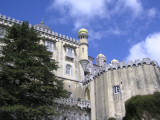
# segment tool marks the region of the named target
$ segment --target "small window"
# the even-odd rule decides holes
[[[84,53],[84,48],[82,48],[82,53]]]
[[[0,38],[4,38],[5,34],[5,29],[1,27],[0,28]]]
[[[72,92],[68,92],[70,98],[71,96],[72,98]]]
[[[118,85],[116,86],[114,86],[113,90],[114,88],[114,94],[119,94],[120,92],[120,86]]]
[[[90,100],[90,92],[88,88],[86,88],[85,91],[85,96],[86,100]]]
[[[89,65],[88,69],[91,74],[92,70],[90,66]]]
[[[68,64],[66,66],[66,74],[68,75],[72,75],[72,66]]]
[[[97,70],[95,68],[94,70],[94,74],[96,74]]]
[[[46,46],[48,51],[53,52],[53,42],[49,41],[45,41],[45,46]]]

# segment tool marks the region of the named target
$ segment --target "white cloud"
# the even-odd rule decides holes
[[[122,35],[126,34],[126,32],[121,30],[117,28],[113,29],[112,28],[104,31],[99,31],[97,32],[92,30],[88,30],[89,32],[90,37],[89,35],[89,41],[100,40],[103,38],[103,39],[108,37],[108,35]]]
[[[121,0],[124,2],[125,6],[126,7],[130,8],[133,12],[135,16],[136,16],[140,15],[143,11],[143,8],[141,3],[140,0]]]
[[[106,3],[104,3],[108,0],[54,0],[51,6],[50,5],[50,10],[51,10],[55,9],[60,11],[63,15],[63,17],[66,16],[72,17],[72,18],[74,21],[74,23],[73,23],[75,27],[75,29],[78,29],[83,26],[81,25],[87,26],[87,21],[91,21],[95,19],[93,18],[96,16],[100,18],[104,18],[107,17],[106,10]]]
[[[154,17],[156,14],[156,9],[154,8],[152,8],[148,10],[148,14],[146,14],[150,17]]]
[[[126,61],[131,60],[146,58],[147,57],[153,59],[151,60],[156,60],[160,65],[160,31],[159,33],[155,33],[147,36],[147,37],[144,41],[140,42],[135,45],[131,47],[129,55],[126,57]]]
[[[74,23],[73,23],[76,29],[82,27],[82,25],[86,26],[96,19],[109,19],[112,14],[119,14],[120,12],[124,12],[123,10],[129,9],[133,12],[133,16],[138,16],[143,10],[140,0],[53,0],[53,2],[49,8],[51,9],[49,10],[57,10],[63,14],[63,18],[64,16],[68,16],[72,18]]]
[[[78,17],[84,15],[84,16],[87,15],[88,17],[88,15],[90,16],[99,15],[100,17],[101,13],[102,15],[105,9],[105,0],[55,0],[52,5],[51,7],[58,8],[62,10],[64,10],[66,8],[68,9],[71,16],[76,16]]]

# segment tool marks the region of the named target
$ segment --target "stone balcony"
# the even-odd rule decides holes
[[[73,59],[74,59],[74,54],[68,53],[66,53],[66,57]]]

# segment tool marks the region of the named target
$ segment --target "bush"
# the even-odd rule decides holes
[[[132,120],[130,119],[137,120],[142,120],[142,118],[145,119],[155,118],[156,119],[160,119],[160,93],[158,92],[157,92],[152,95],[148,95],[140,96],[140,95],[133,97],[130,99],[126,101],[125,105],[126,113],[126,117],[125,115],[124,120]]]
[[[107,120],[116,120],[116,119],[112,117]]]

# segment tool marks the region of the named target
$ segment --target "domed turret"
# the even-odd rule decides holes
[[[111,61],[111,64],[115,64],[119,63],[118,60],[114,59]]]
[[[52,31],[48,26],[44,25],[44,24],[43,20],[42,22],[39,23],[41,24],[36,24],[33,26],[45,29],[48,31]]]
[[[79,46],[81,47],[79,47],[80,53],[79,51],[80,55],[79,54],[80,57],[80,62],[84,70],[87,65],[89,61],[88,60],[88,39],[87,41],[88,37],[88,31],[85,29],[83,28],[78,31],[78,35],[80,42]]]
[[[88,39],[88,31],[85,29],[83,28],[78,31],[78,35],[79,39],[85,38]]]
[[[98,66],[102,66],[106,65],[106,58],[103,54],[99,53],[101,54],[97,55],[96,59],[96,63]]]
[[[103,57],[106,58],[104,55],[100,53],[101,54],[97,55],[96,59],[97,58]]]

